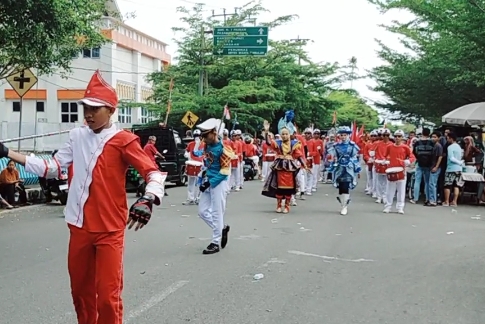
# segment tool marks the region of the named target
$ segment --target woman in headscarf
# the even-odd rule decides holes
[[[306,164],[303,158],[303,153],[300,142],[296,140],[291,140],[291,136],[295,130],[294,126],[291,121],[280,122],[278,126],[281,139],[273,140],[269,132],[269,123],[265,120],[263,135],[267,143],[276,153],[276,158],[274,162],[271,166],[263,188],[262,195],[277,199],[277,204],[276,213],[289,213],[290,209],[292,195],[296,194],[298,185],[296,177],[298,172],[302,167],[306,168]],[[285,201],[284,207],[283,200]]]

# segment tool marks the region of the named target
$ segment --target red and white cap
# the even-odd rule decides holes
[[[108,107],[114,109],[116,109],[118,102],[118,98],[115,89],[103,79],[98,69],[92,77],[85,91],[84,98],[79,101],[78,100],[78,104],[83,104],[94,107]]]

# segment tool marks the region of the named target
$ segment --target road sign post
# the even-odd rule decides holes
[[[268,48],[268,27],[215,27],[213,33],[214,55],[229,56],[263,56],[267,54]]]
[[[36,76],[32,72],[30,69],[25,69],[11,75],[7,79],[8,83],[12,86],[13,90],[17,93],[20,99],[19,106],[20,106],[19,117],[19,130],[18,135],[20,139],[22,136],[22,118],[23,98],[28,91],[36,84],[38,80]],[[21,148],[21,140],[18,143],[18,152]]]
[[[189,111],[187,111],[187,112],[182,119],[182,121],[185,125],[191,129],[193,128],[199,119],[199,117],[193,113]]]

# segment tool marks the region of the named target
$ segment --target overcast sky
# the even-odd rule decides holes
[[[386,32],[379,24],[389,24],[392,20],[405,20],[411,16],[401,12],[388,13],[383,15],[372,5],[365,0],[300,0],[295,2],[276,0],[264,0],[263,6],[271,11],[260,17],[259,21],[269,21],[277,17],[290,14],[297,14],[299,19],[289,24],[270,31],[269,37],[274,40],[295,38],[299,37],[313,40],[307,48],[312,58],[317,61],[339,62],[345,65],[352,56],[357,57],[360,73],[365,75],[365,71],[382,63],[376,55],[377,45],[374,39],[379,39],[392,48],[401,49],[397,35]],[[173,55],[177,50],[172,41],[174,35],[170,28],[181,25],[175,9],[179,6],[191,7],[197,1],[179,0],[166,1],[154,0],[117,0],[122,13],[135,12],[136,18],[128,20],[128,24],[171,45],[168,52]],[[222,9],[226,8],[227,12],[233,12],[235,7],[239,7],[249,2],[236,0],[206,0],[201,2],[206,3],[208,17],[214,9],[216,14],[222,14]],[[383,100],[382,94],[371,91],[367,87],[374,85],[370,79],[356,81],[353,86],[362,96],[370,101]]]

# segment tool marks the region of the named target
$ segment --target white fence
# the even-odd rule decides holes
[[[20,141],[20,148],[22,152],[51,152],[57,149],[68,140],[68,133],[46,136],[33,139],[29,139]],[[54,132],[69,130],[81,125],[80,123],[38,123],[22,123],[21,132],[21,137]],[[19,137],[19,122],[0,122],[0,139],[10,139]],[[18,142],[10,142],[6,145],[15,150],[17,150],[19,143]],[[118,127],[123,128],[128,128],[132,126],[129,124],[118,124]]]

